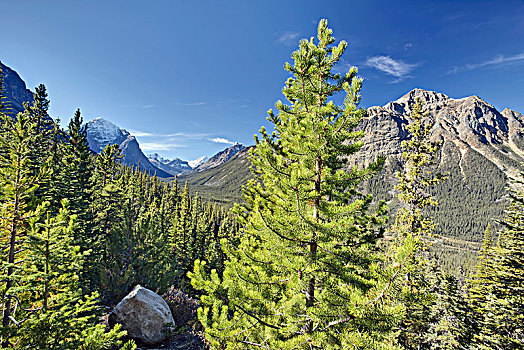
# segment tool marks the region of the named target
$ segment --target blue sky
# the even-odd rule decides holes
[[[382,105],[401,96],[416,87],[438,91],[457,98],[476,94],[500,110],[507,107],[524,113],[524,1],[493,1],[256,1],[234,0],[193,1],[161,0],[150,1],[114,0],[22,1],[0,0],[2,12],[2,32],[0,42],[0,60],[18,72],[32,90],[38,83],[46,83],[51,101],[51,114],[67,122],[78,107],[86,120],[100,116],[136,134],[145,153],[157,152],[166,157],[179,157],[187,160],[215,153],[228,146],[228,142],[253,143],[253,136],[266,121],[266,111],[282,98],[281,90],[287,77],[282,67],[296,48],[299,40],[314,35],[319,19],[327,18],[336,38],[349,43],[342,65],[355,65],[364,79],[362,106]]]

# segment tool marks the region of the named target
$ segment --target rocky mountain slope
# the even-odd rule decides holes
[[[151,174],[155,174],[159,177],[165,178],[173,176],[171,174],[154,166],[144,154],[140,148],[136,138],[127,131],[102,118],[99,117],[92,120],[87,123],[87,136],[90,147],[95,153],[100,153],[107,144],[118,144],[124,156],[122,162],[132,166],[136,166],[145,171]]]
[[[379,155],[386,155],[390,160],[398,159],[401,152],[399,143],[407,137],[405,129],[407,122],[406,116],[411,112],[410,106],[414,104],[416,98],[420,98],[424,105],[423,112],[428,112],[431,119],[435,124],[431,132],[431,139],[443,142],[443,149],[450,148],[458,151],[459,166],[463,162],[467,152],[475,152],[497,166],[505,175],[518,176],[522,168],[521,164],[524,160],[524,117],[520,113],[507,109],[500,113],[491,105],[476,96],[472,96],[460,99],[454,99],[440,93],[418,89],[414,89],[402,97],[381,107],[372,107],[368,109],[368,115],[360,126],[366,131],[366,135],[363,139],[364,145],[358,156],[354,158],[353,162],[367,162],[375,158]],[[441,163],[447,160],[440,158]]]
[[[460,262],[467,265],[472,262],[487,225],[497,228],[497,219],[501,217],[506,203],[508,178],[521,176],[523,170],[524,154],[524,116],[507,108],[500,112],[496,108],[477,96],[455,99],[440,93],[418,89],[414,89],[397,100],[380,107],[371,107],[361,126],[365,131],[364,146],[349,162],[348,166],[368,163],[380,155],[386,156],[385,168],[367,183],[367,189],[373,193],[376,198],[388,201],[393,212],[396,205],[395,193],[393,187],[396,182],[395,172],[403,169],[400,144],[407,136],[405,127],[408,122],[406,116],[411,112],[411,108],[417,97],[423,101],[423,112],[427,112],[434,125],[431,131],[431,139],[442,144],[433,170],[450,175],[446,180],[431,190],[439,203],[438,207],[427,210],[437,222],[435,233],[440,237],[435,240],[432,250],[438,254],[444,254],[449,269],[456,269]]]
[[[239,152],[245,149],[245,146],[237,143],[216,154],[204,163],[193,169],[193,170],[198,172],[213,168],[220,165],[224,163],[230,159]]]
[[[4,80],[4,88],[6,92],[8,104],[11,109],[10,114],[14,116],[20,112],[24,111],[23,102],[33,102],[33,93],[27,88],[25,83],[20,77],[17,72],[6,66],[2,63],[1,67]]]
[[[229,205],[235,202],[239,202],[242,200],[241,187],[252,176],[249,169],[250,163],[248,159],[249,150],[254,146],[244,147],[243,145],[243,149],[235,154],[228,160],[214,167],[199,171],[181,174],[178,178],[178,183],[183,186],[187,180],[191,193],[195,194],[197,193],[201,196],[209,200]]]

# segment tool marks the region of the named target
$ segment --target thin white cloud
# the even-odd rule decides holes
[[[279,43],[283,44],[287,46],[291,46],[297,43],[297,38],[301,35],[297,32],[286,31],[277,38],[276,42]]]
[[[156,137],[161,135],[154,134],[152,133],[135,130],[129,130],[129,131],[133,136],[140,137]]]
[[[140,143],[140,148],[144,151],[169,151],[174,148],[187,147],[186,145],[178,144],[173,144],[159,143],[151,142],[149,143]]]
[[[129,105],[122,105],[122,107],[133,108],[151,109],[159,107],[159,105],[152,104],[144,105],[140,105],[133,104]]]
[[[191,139],[201,139],[205,138],[209,136],[209,134],[205,133],[192,133],[179,132],[175,133],[163,135],[160,136],[173,137],[181,137]]]
[[[155,137],[160,138],[173,137],[177,137],[191,139],[202,139],[206,138],[211,134],[205,133],[192,133],[180,132],[168,134],[159,134],[142,131],[136,130],[129,130],[129,131],[133,136],[140,137]]]
[[[460,72],[475,70],[476,69],[491,66],[499,66],[524,62],[524,52],[511,56],[506,57],[502,55],[499,55],[493,59],[484,62],[472,64],[467,64],[463,66],[456,66],[452,69],[446,74],[454,74]]]
[[[374,68],[397,78],[394,82],[398,82],[410,76],[411,71],[416,68],[420,64],[414,64],[403,62],[405,61],[395,59],[389,56],[374,56],[367,59],[365,63],[366,66]]]
[[[233,107],[231,108],[234,110],[243,109],[248,107],[248,105],[244,104],[245,105],[241,105]]]
[[[206,105],[209,103],[202,101],[199,101],[195,102],[173,102],[174,105],[191,106],[201,106]]]
[[[230,144],[234,144],[237,142],[233,142],[227,139],[218,137],[216,138],[208,139],[209,141],[217,143]]]

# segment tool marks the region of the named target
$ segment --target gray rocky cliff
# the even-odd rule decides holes
[[[11,109],[10,114],[14,116],[15,115],[24,110],[23,103],[28,102],[33,103],[33,93],[27,88],[25,83],[20,77],[17,72],[6,66],[2,62],[2,72],[4,80],[4,86],[6,93],[7,100]]]

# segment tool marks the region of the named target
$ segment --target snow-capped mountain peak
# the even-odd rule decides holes
[[[162,156],[157,153],[153,153],[155,154],[151,154],[147,155],[147,156],[150,161],[153,160],[161,164],[167,164],[171,161],[168,159],[166,159],[162,157]]]
[[[100,117],[98,117],[93,119],[87,123],[88,139],[91,149],[96,152],[99,153],[108,143],[113,144],[121,144],[131,134],[126,130],[121,128],[109,121]]]
[[[178,158],[174,158],[173,160],[166,159],[161,156],[157,153],[148,155],[148,159],[153,165],[162,170],[168,173],[173,176],[177,175],[181,173],[191,171],[192,169],[188,162],[182,160]]]

